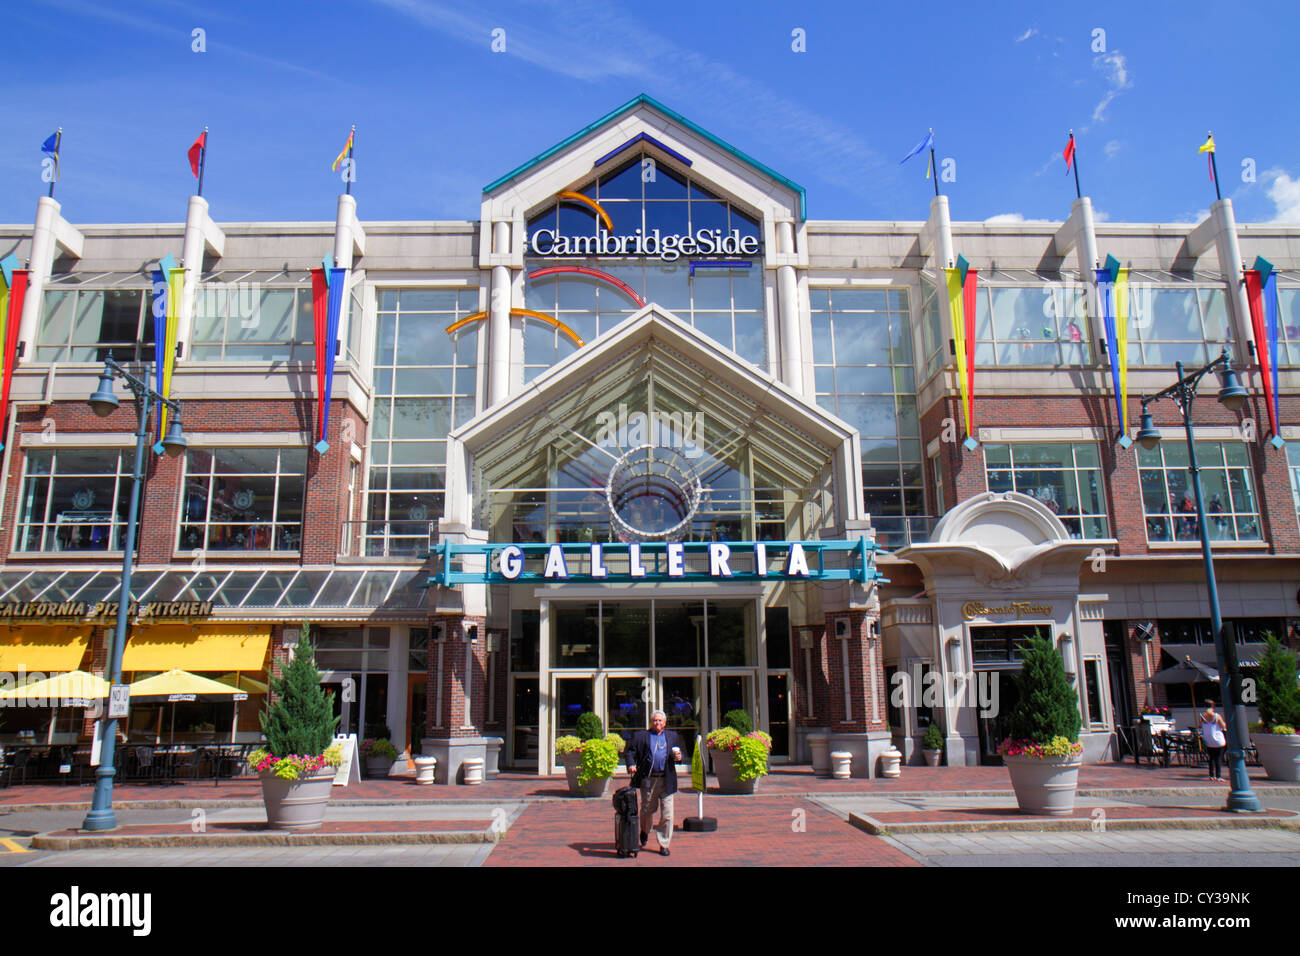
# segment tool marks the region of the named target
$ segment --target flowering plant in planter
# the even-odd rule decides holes
[[[361,742],[359,749],[362,757],[366,759],[375,758],[380,758],[388,760],[395,760],[397,756],[397,751],[394,745],[386,738],[372,739],[367,738]]]
[[[1149,715],[1156,715],[1171,718],[1171,709],[1166,706],[1159,707],[1147,706],[1144,705],[1140,712],[1142,716]]]
[[[625,750],[626,742],[619,734],[611,732],[602,737],[594,737],[584,740],[572,735],[564,735],[556,739],[555,750],[557,757],[575,753],[581,757],[578,767],[577,783],[582,786],[599,779],[612,777],[618,767],[619,757]]]
[[[1046,744],[1038,744],[1031,741],[1007,738],[999,745],[998,752],[1003,756],[1026,756],[1038,759],[1051,759],[1082,755],[1083,747],[1081,743],[1072,743],[1063,736],[1057,736]]]
[[[1294,734],[1296,725],[1300,725],[1300,688],[1297,684],[1297,659],[1284,648],[1272,634],[1265,634],[1269,646],[1259,662],[1257,674],[1259,721],[1261,731],[1274,734]]]
[[[339,719],[334,715],[331,699],[320,684],[320,675],[314,663],[314,651],[306,636],[305,628],[293,660],[285,667],[283,676],[272,679],[272,690],[276,698],[266,712],[260,715],[262,730],[267,742],[266,747],[250,755],[250,766],[259,773],[273,771],[277,777],[292,780],[308,777],[328,766],[336,767],[341,763],[342,747],[332,739]]]
[[[277,757],[263,748],[257,748],[250,753],[248,758],[249,766],[257,774],[271,772],[280,778],[290,780],[304,779],[318,773],[326,767],[336,768],[341,764],[342,748],[340,743],[336,742],[326,749],[322,754],[315,756],[306,756],[291,754],[285,757]]]
[[[733,727],[725,727],[712,731],[706,738],[706,745],[709,749],[731,753],[737,782],[745,782],[767,774],[768,756],[772,746],[772,739],[767,733],[760,731],[752,731],[743,735]]]

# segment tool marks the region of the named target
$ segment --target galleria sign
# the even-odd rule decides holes
[[[727,543],[711,542],[708,546],[708,578],[729,578],[734,575],[730,565],[732,549]],[[518,580],[524,571],[524,550],[518,545],[507,545],[501,549],[499,560],[500,575],[507,580]],[[805,550],[799,542],[790,542],[781,576],[788,578],[809,578],[810,570]],[[542,579],[568,580],[570,576],[562,545],[556,544],[547,548]],[[666,560],[666,577],[671,578],[687,578],[685,546],[678,541],[662,545]],[[643,563],[642,544],[630,543],[625,566],[617,569],[632,579],[644,579],[651,576],[651,569]],[[591,544],[587,579],[598,580],[610,577],[611,569],[607,565],[603,544]],[[756,542],[750,545],[756,576],[763,577],[768,575],[767,543]]]
[[[545,257],[586,256],[642,256],[674,261],[683,256],[753,256],[759,253],[759,239],[754,236],[742,236],[738,228],[726,233],[718,229],[701,229],[692,234],[662,234],[658,228],[643,234],[639,227],[629,235],[615,235],[599,227],[596,236],[558,236],[556,229],[537,229],[528,240],[532,254]]]

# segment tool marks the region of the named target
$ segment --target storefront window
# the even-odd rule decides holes
[[[984,446],[988,491],[993,492],[1015,491],[1035,498],[1060,518],[1072,538],[1108,538],[1109,530],[1097,445],[1090,443],[1018,444],[988,444]]]
[[[478,326],[467,326],[449,337],[444,329],[478,309],[478,289],[391,289],[380,291],[374,375],[375,401],[370,433],[370,467],[367,520],[347,540],[361,540],[362,553],[369,556],[418,555],[427,550],[431,525],[442,515],[447,433],[474,416],[478,354]]]
[[[1210,540],[1256,541],[1261,539],[1258,505],[1255,497],[1248,449],[1242,442],[1196,442],[1196,451]],[[1200,532],[1188,469],[1189,460],[1186,444],[1180,441],[1167,441],[1150,450],[1137,447],[1137,456],[1149,542],[1181,541],[1194,542],[1199,540]]]
[[[138,289],[68,290],[54,288],[45,292],[35,357],[38,362],[100,362],[110,357],[121,363],[153,359],[154,325],[149,304],[151,297],[147,291]]]
[[[314,316],[311,290],[307,288],[264,288],[256,282],[199,287],[195,298],[194,341],[189,357],[195,361],[257,362],[296,361],[315,362]]]
[[[1087,310],[1087,286],[1077,282],[1045,282],[1024,286],[985,284],[981,275],[976,297],[975,338],[975,363],[977,367],[1030,365],[1039,366],[1078,366],[1091,363]]]
[[[871,515],[880,543],[888,548],[906,544],[906,518],[925,515],[923,471],[916,404],[909,303],[907,290],[863,289],[815,289],[811,290],[813,351],[817,402],[857,428],[861,437],[864,508]]]
[[[1294,287],[1278,287],[1279,307],[1279,338],[1278,365],[1300,365],[1300,288]]]
[[[296,551],[300,548],[306,465],[306,449],[296,448],[219,448],[187,450],[185,484],[178,544],[178,550],[229,550]]]
[[[1179,361],[1190,367],[1198,366],[1218,355],[1223,347],[1230,346],[1225,294],[1222,287],[1175,288],[1142,279],[1141,274],[1131,272],[1129,284],[1129,364],[1172,366]]]
[[[105,551],[122,549],[132,484],[125,453],[114,450],[61,449],[57,451],[33,451],[26,453],[15,550],[28,552],[51,551]]]

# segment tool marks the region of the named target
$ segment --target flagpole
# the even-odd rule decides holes
[[[1079,181],[1078,164],[1077,154],[1078,156],[1077,144],[1075,144],[1075,148],[1072,154],[1072,157],[1076,187],[1076,198],[1081,200],[1081,190]],[[1073,131],[1069,131],[1070,142],[1074,141]]]
[[[354,174],[353,154],[354,150],[354,142],[355,126],[352,126],[349,139],[348,157],[349,166],[348,173],[345,184],[345,194],[350,196],[351,184]]]
[[[205,126],[204,130],[203,145],[200,152],[198,181],[197,196],[202,197],[203,177],[205,167],[208,127]]]
[[[1210,154],[1210,160],[1212,173],[1212,177],[1214,181],[1216,192],[1216,199],[1221,201],[1222,197],[1220,191],[1219,182],[1217,174],[1217,163],[1215,157],[1215,151],[1211,147]],[[1212,142],[1212,131],[1206,135]]]
[[[62,130],[60,126],[56,132],[56,138],[54,154],[55,166],[55,176],[51,180],[49,184],[48,197],[52,199],[55,183],[60,173],[60,162],[59,155],[61,148],[61,136]]]
[[[938,170],[935,161],[935,151],[933,145],[930,148],[930,158],[931,170],[933,175],[935,196],[939,197],[938,176]]]

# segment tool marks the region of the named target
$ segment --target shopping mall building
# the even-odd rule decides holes
[[[29,273],[3,448],[0,671],[105,670],[130,494],[136,411],[124,388],[120,410],[101,420],[86,405],[108,356],[144,373],[155,354],[151,271],[169,254],[184,268],[170,396],[179,401],[188,450],[176,459],[149,452],[132,598],[139,603],[124,656],[127,679],[174,666],[259,687],[284,663],[307,621],[346,731],[390,729],[398,747],[439,754],[442,775],[498,737],[500,766],[553,771],[552,742],[589,709],[620,731],[645,726],[654,707],[691,739],[740,707],[774,737],[774,760],[807,763],[812,733],[854,753],[854,774],[876,775],[875,757],[893,742],[915,763],[924,729],[938,721],[953,766],[994,762],[1024,637],[1039,632],[1057,646],[1079,695],[1087,760],[1110,760],[1142,705],[1170,703],[1188,713],[1190,689],[1147,680],[1187,656],[1214,665],[1197,516],[1187,513],[1187,449],[1179,410],[1167,399],[1150,407],[1164,439],[1151,451],[1122,440],[1095,269],[1110,256],[1129,267],[1128,434],[1136,432],[1141,399],[1174,383],[1176,360],[1197,368],[1227,350],[1251,398],[1237,414],[1216,403],[1212,375],[1195,407],[1196,437],[1223,611],[1249,664],[1265,631],[1290,639],[1300,616],[1300,226],[1237,225],[1226,199],[1200,225],[1097,223],[1087,197],[1062,207],[1063,224],[957,222],[940,195],[912,222],[810,219],[802,187],[643,95],[488,184],[478,221],[364,221],[352,196],[340,196],[333,223],[215,223],[204,199],[190,198],[184,224],[71,226],[56,201],[40,198],[34,225],[0,226],[0,256],[13,252]],[[1241,269],[1260,255],[1277,270],[1281,307],[1279,449],[1271,436]],[[327,257],[346,270],[324,450],[320,450],[312,271]],[[974,272],[974,363],[969,418],[963,408],[946,271],[964,260]],[[177,731],[230,733],[231,709],[197,703],[182,708]],[[238,739],[256,739],[258,693],[236,716]],[[55,730],[71,740],[86,727],[71,710]],[[152,711],[132,714],[132,733],[152,732]],[[0,736],[37,718],[12,711]]]

